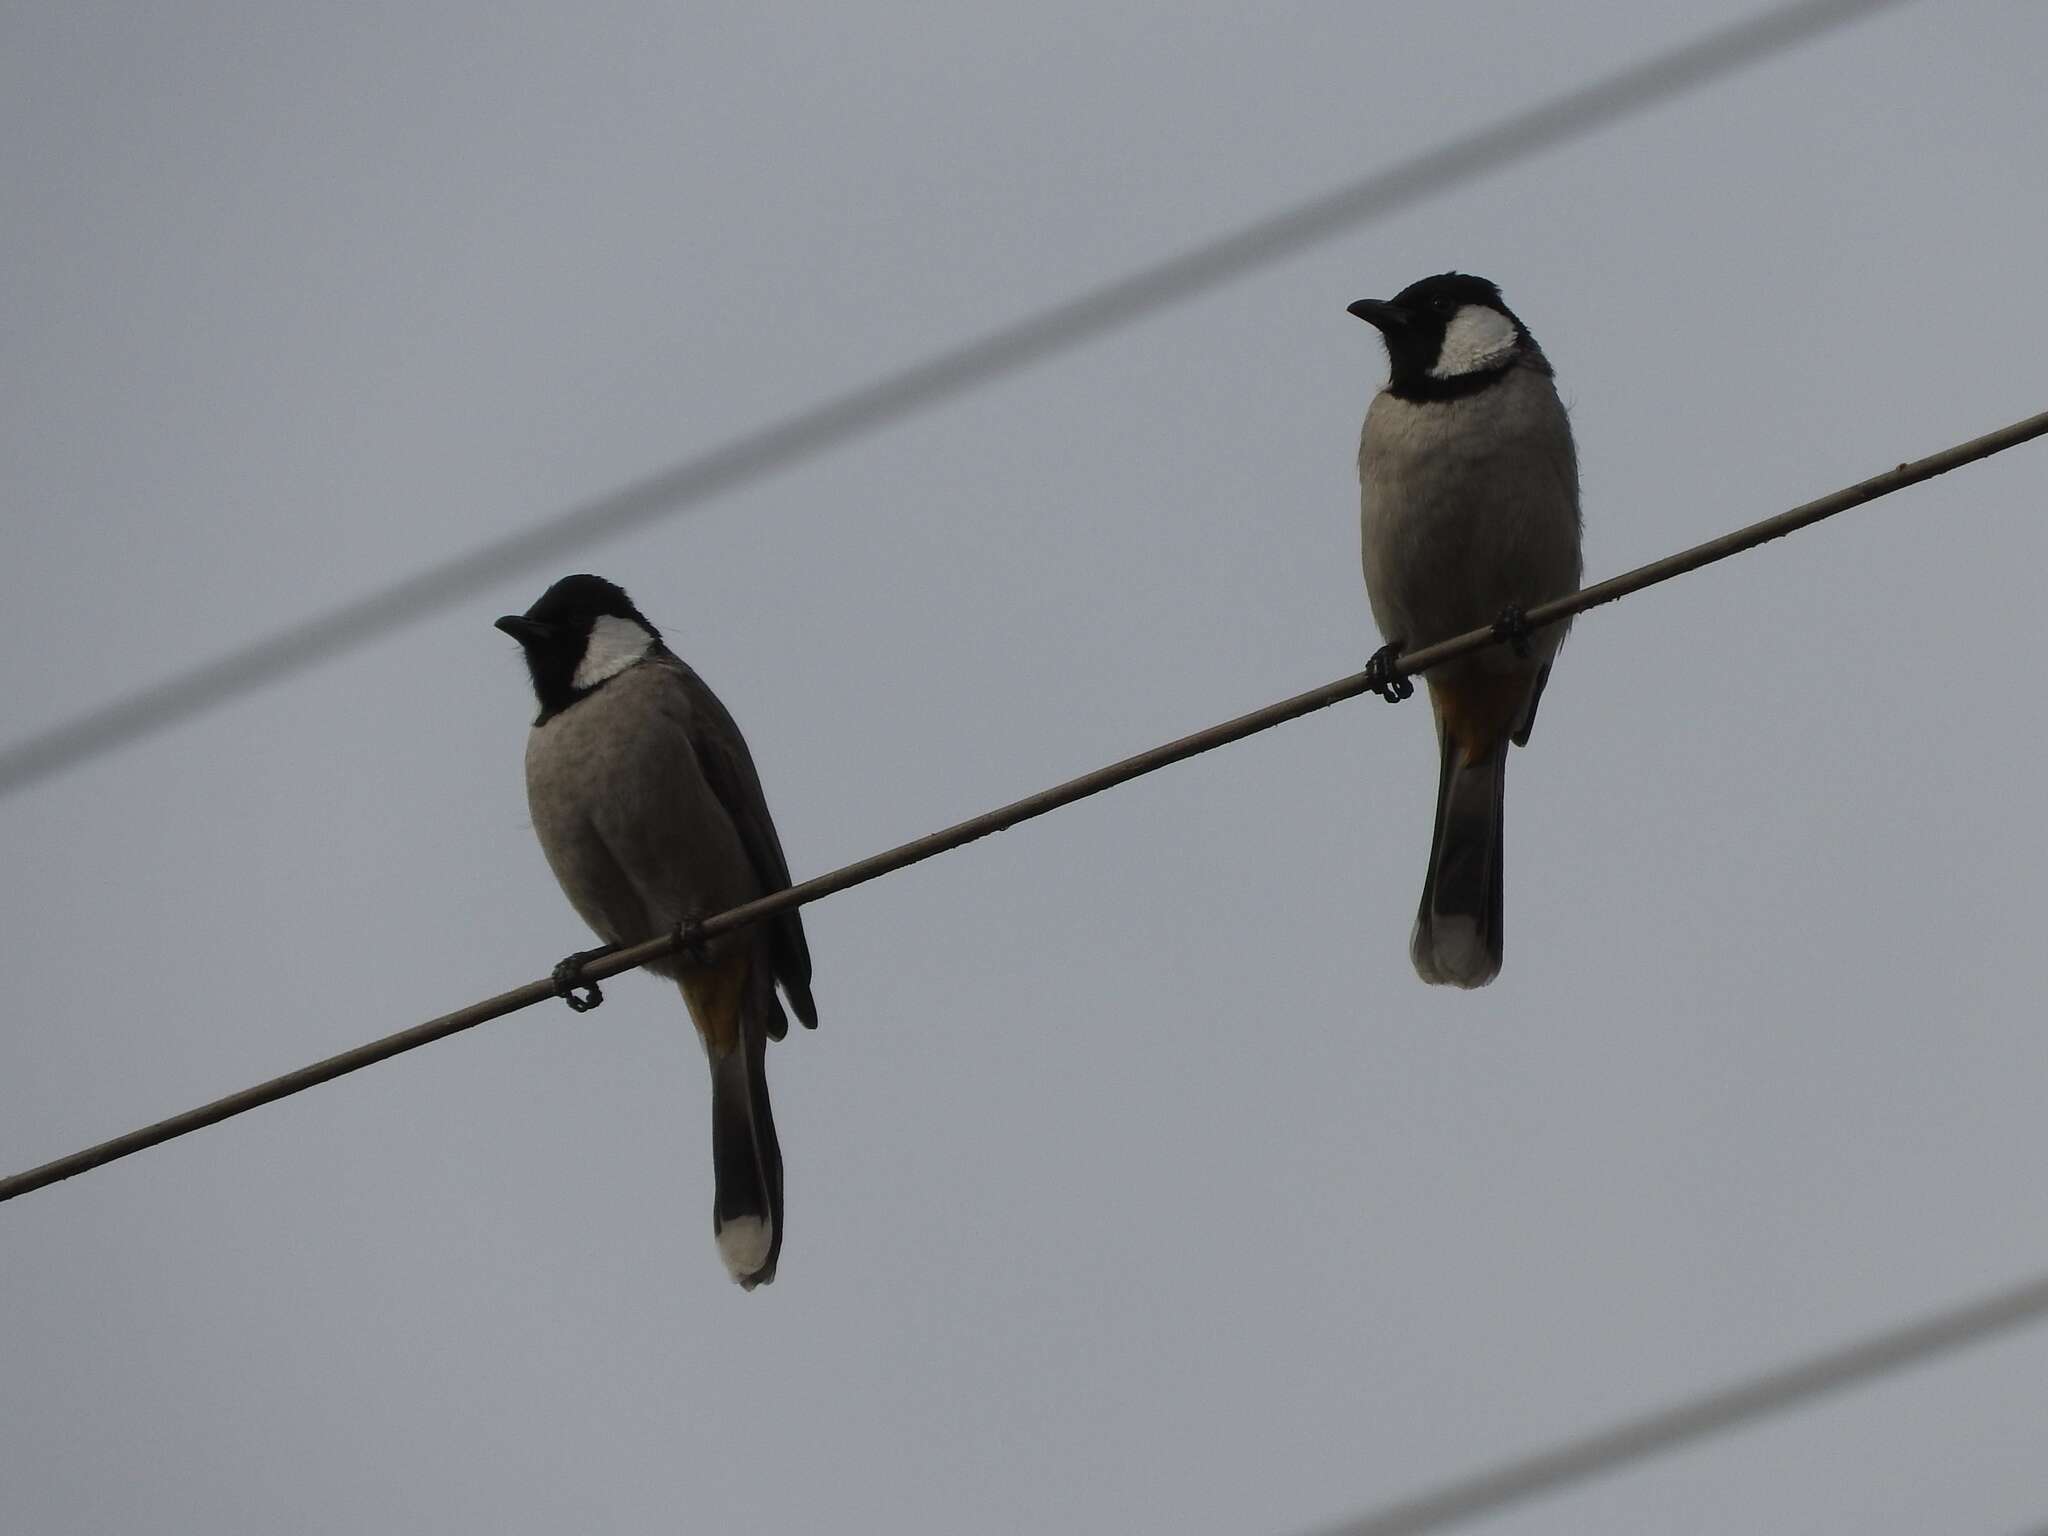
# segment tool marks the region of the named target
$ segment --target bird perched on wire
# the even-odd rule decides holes
[[[783,1168],[765,1077],[765,1044],[788,1033],[777,985],[804,1026],[816,1027],[811,961],[800,917],[794,909],[737,931],[692,941],[688,925],[790,885],[788,869],[754,763],[736,723],[705,682],[666,647],[660,634],[619,587],[594,575],[571,575],[553,584],[525,613],[495,621],[522,646],[540,709],[526,743],[525,768],[533,824],[550,867],[575,910],[610,947],[630,945],[681,931],[684,948],[646,968],[677,980],[710,1062],[715,1190],[713,1223],[720,1254],[734,1280],[747,1289],[773,1280],[783,1238]],[[597,950],[570,956],[556,969],[556,988],[580,1011],[603,1000],[580,969]]]
[[[1368,408],[1360,444],[1363,570],[1372,613],[1387,644],[1372,660],[1377,689],[1391,700],[1413,691],[1394,666],[1400,652],[1490,624],[1505,641],[1426,673],[1440,744],[1440,778],[1431,859],[1411,940],[1411,958],[1423,981],[1481,987],[1498,975],[1503,955],[1503,807],[1507,746],[1526,744],[1566,624],[1530,632],[1521,611],[1577,588],[1581,572],[1581,519],[1574,443],[1548,360],[1492,282],[1450,272],[1416,282],[1390,300],[1358,300],[1348,311],[1379,329],[1390,360],[1389,380]]]

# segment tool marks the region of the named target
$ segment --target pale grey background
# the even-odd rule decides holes
[[[743,1296],[714,1257],[702,1065],[671,991],[626,977],[597,1016],[538,1010],[0,1209],[0,1493],[10,1531],[1289,1531],[2048,1266],[2041,977],[2043,448],[2032,447],[1581,622],[1511,779],[1508,969],[1483,995],[1425,990],[1404,956],[1435,776],[1425,710],[1350,704],[811,910],[823,1028],[773,1053],[791,1218],[779,1283]],[[0,411],[8,741],[950,343],[1654,51],[1734,14],[1687,3],[822,5],[66,3],[0,9]],[[2042,6],[1975,0],[1891,13],[1514,171],[1490,177],[574,564],[623,580],[746,726],[797,873],[806,875],[1360,664],[1374,644],[1356,567],[1354,437],[1382,358],[1344,304],[1454,264],[1496,277],[1556,360],[1584,459],[1590,573],[1605,574],[2043,406]],[[539,592],[540,575],[0,804],[0,1167],[13,1170],[533,976],[584,939],[526,826],[518,757],[530,705],[514,648],[488,624]],[[2048,1332],[2036,1331],[1494,1521],[1499,1532],[2006,1532],[2048,1517]]]

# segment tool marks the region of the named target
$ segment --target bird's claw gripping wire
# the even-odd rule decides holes
[[[582,973],[586,963],[610,952],[608,947],[574,953],[556,965],[551,973],[554,989],[571,1010],[580,1014],[593,1010],[603,1004],[603,994],[597,982],[585,978]]]
[[[1524,612],[1518,605],[1506,606],[1494,621],[1491,630],[1494,639],[1507,645],[1518,658],[1526,659],[1531,655],[1530,640],[1534,632]]]
[[[707,942],[704,936],[702,919],[693,915],[684,918],[673,931],[676,955],[689,967],[702,968],[710,963]]]
[[[1415,683],[1407,676],[1397,671],[1396,667],[1404,642],[1398,640],[1384,645],[1371,656],[1365,671],[1367,689],[1390,703],[1398,703],[1413,695]]]

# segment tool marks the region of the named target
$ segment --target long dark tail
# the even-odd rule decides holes
[[[1449,732],[1443,732],[1437,816],[1429,868],[1411,941],[1411,957],[1418,973],[1425,982],[1475,988],[1487,984],[1500,972],[1503,953],[1503,816],[1507,740],[1498,740],[1480,761],[1470,761]]]
[[[713,1148],[715,1181],[714,1226],[720,1254],[733,1278],[746,1290],[773,1280],[783,1236],[783,1169],[766,1080],[765,1064],[767,1033],[743,1003],[741,1037],[727,1052],[711,1059]]]

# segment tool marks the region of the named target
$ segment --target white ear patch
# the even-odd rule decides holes
[[[583,656],[571,680],[572,688],[579,691],[594,687],[641,660],[655,643],[655,637],[643,627],[629,619],[604,614],[597,619],[587,640]]]
[[[1447,327],[1436,363],[1429,371],[1431,377],[1448,379],[1498,366],[1516,350],[1519,338],[1513,321],[1499,311],[1483,305],[1468,304],[1459,308]]]

